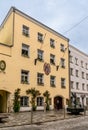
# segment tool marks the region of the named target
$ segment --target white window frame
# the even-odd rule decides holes
[[[51,74],[50,79],[50,85],[52,86],[56,86],[56,76],[52,76]]]
[[[61,58],[61,67],[64,68],[65,68],[65,59],[63,58]]]
[[[66,88],[66,79],[65,78],[61,78],[61,88]]]
[[[29,27],[28,27],[25,25],[22,26],[22,31],[23,35],[28,36],[29,36]]]
[[[21,70],[21,83],[28,84],[29,84],[29,71],[25,70]]]
[[[29,105],[29,97],[25,96],[21,96],[20,99],[20,103],[21,107],[28,107]],[[27,100],[27,101],[26,102],[26,100]]]
[[[65,51],[65,47],[64,44],[61,43],[60,45],[60,49],[63,53]]]
[[[55,55],[51,54],[50,55],[50,62],[51,64],[55,64]]]
[[[37,56],[38,60],[44,61],[43,60],[43,54],[44,52],[43,51],[38,49],[37,52]]]
[[[50,41],[50,46],[53,48],[55,48],[55,40],[51,38]]]
[[[43,106],[44,104],[44,97],[37,97],[37,106]]]
[[[38,40],[39,42],[43,42],[43,34],[39,32],[38,33]]]
[[[41,85],[44,85],[44,74],[42,73],[37,73],[37,83]]]
[[[22,53],[21,51],[22,56],[27,57],[29,57],[29,47],[30,49],[29,45],[27,45],[23,43],[22,44]]]

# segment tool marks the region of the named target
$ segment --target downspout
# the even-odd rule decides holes
[[[69,100],[71,96],[71,92],[70,83],[70,51],[68,46],[68,69],[69,73],[68,71],[69,79]]]
[[[13,48],[14,44],[14,32],[15,20],[15,9],[13,7],[13,15],[12,28],[12,45],[11,45]]]

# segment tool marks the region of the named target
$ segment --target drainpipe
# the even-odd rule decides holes
[[[14,32],[15,20],[15,8],[13,8],[13,19],[12,23],[13,21],[12,26],[12,43],[11,47],[15,46],[14,45]]]

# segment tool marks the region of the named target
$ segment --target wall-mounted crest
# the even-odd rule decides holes
[[[51,68],[49,63],[44,63],[44,64],[43,68],[46,75],[49,75],[51,71]]]
[[[6,68],[6,64],[4,60],[1,60],[0,63],[0,70],[4,71]]]

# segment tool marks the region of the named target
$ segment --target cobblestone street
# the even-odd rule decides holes
[[[42,123],[41,125],[26,125],[11,127],[6,127],[0,128],[0,130],[88,130],[88,116],[80,116],[82,117],[73,118],[62,120],[55,121],[51,122]]]
[[[79,115],[73,115],[66,113],[64,116],[64,111],[62,110],[60,111],[51,111],[47,112],[39,111],[33,112],[33,117],[32,122],[33,124],[37,124],[37,126],[41,125],[41,124],[46,122],[47,124],[47,122],[58,121],[63,120],[64,118],[68,119],[67,118],[70,120],[72,118],[76,119],[76,117],[83,117],[84,119],[84,113],[83,113]],[[1,128],[5,127],[18,126],[30,125],[31,123],[31,112],[22,112],[18,113],[9,113],[9,116],[7,117],[10,117],[2,121],[4,122],[0,123],[0,129],[1,130]],[[87,115],[88,115],[87,111],[86,114]]]

